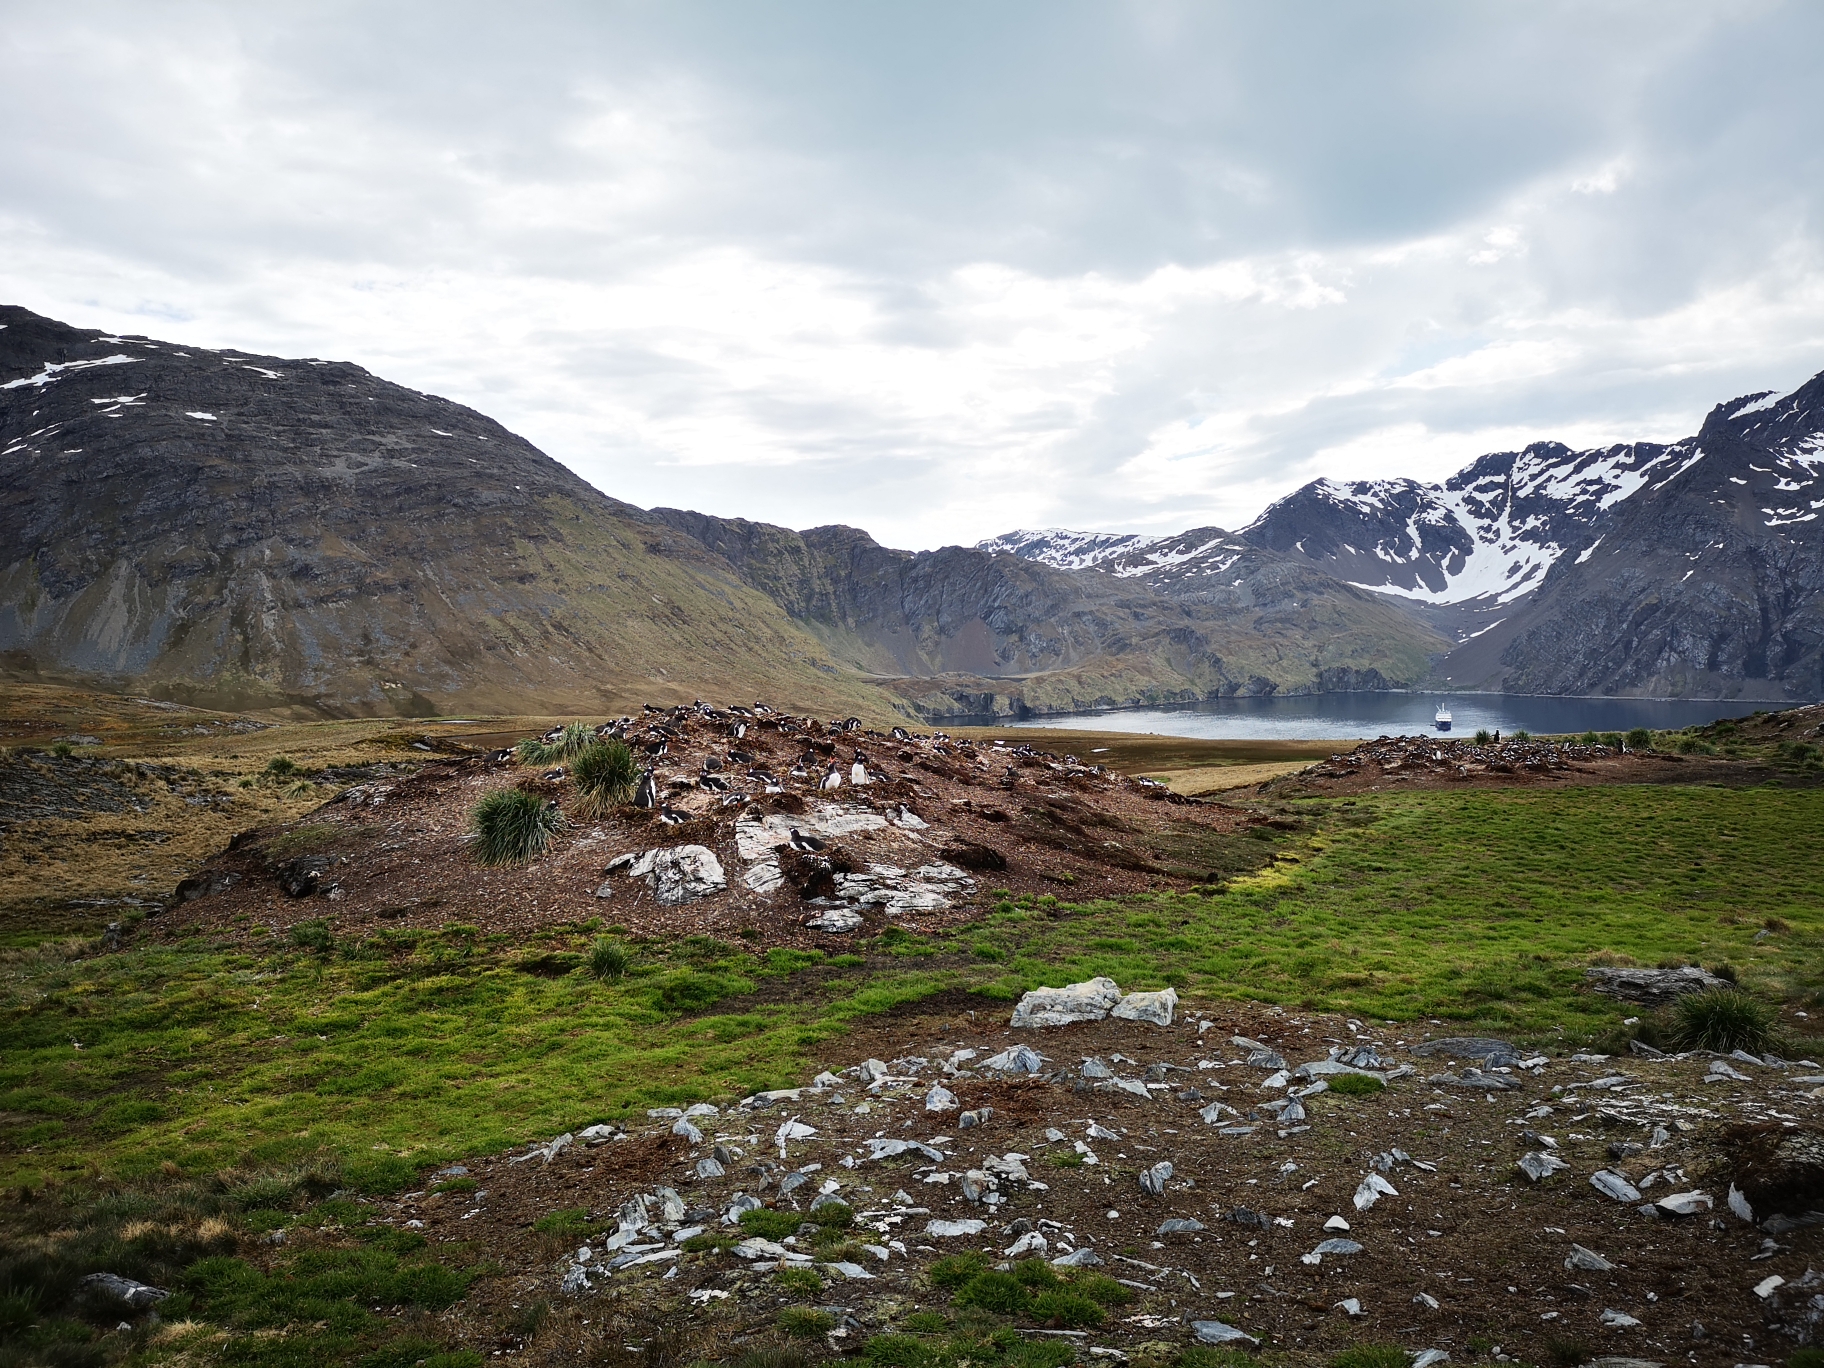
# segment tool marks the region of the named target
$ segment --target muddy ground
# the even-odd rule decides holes
[[[1293,1362],[1315,1362],[1358,1340],[1533,1364],[1578,1363],[1602,1354],[1712,1365],[1781,1362],[1794,1341],[1769,1328],[1764,1279],[1797,1280],[1824,1255],[1820,1227],[1782,1223],[1773,1213],[1824,1204],[1824,1192],[1768,1184],[1749,1161],[1770,1132],[1816,1135],[1824,1078],[1811,1062],[1778,1067],[1701,1055],[1668,1059],[1543,1056],[1533,1068],[1502,1066],[1500,1092],[1462,1085],[1473,1060],[1456,1047],[1421,1056],[1413,1048],[1449,1033],[1439,1024],[1392,1027],[1300,1012],[1223,1007],[1185,1012],[1169,1028],[1113,1019],[1044,1030],[1010,1030],[1006,1005],[957,995],[865,1023],[829,1048],[833,1085],[692,1117],[701,1142],[676,1133],[670,1116],[575,1118],[625,1131],[593,1145],[577,1138],[554,1153],[474,1159],[461,1166],[474,1191],[425,1191],[369,1203],[370,1219],[485,1252],[500,1268],[446,1315],[443,1331],[504,1358],[570,1363],[678,1324],[722,1348],[774,1335],[780,1310],[807,1300],[780,1285],[776,1256],[677,1251],[680,1230],[742,1235],[725,1217],[740,1193],[797,1212],[828,1189],[859,1215],[850,1241],[835,1248],[794,1241],[828,1285],[809,1299],[850,1329],[828,1343],[846,1352],[924,1309],[953,1314],[950,1295],[925,1276],[935,1258],[974,1249],[996,1264],[1028,1229],[1043,1235],[1047,1260],[1085,1249],[1134,1296],[1076,1342],[1139,1356],[1193,1340],[1192,1321],[1221,1320]],[[1263,1042],[1293,1067],[1372,1043],[1393,1079],[1371,1095],[1312,1094],[1305,1122],[1283,1125],[1260,1107],[1287,1097],[1287,1080],[1235,1037]],[[626,1202],[644,1193],[657,1214],[665,1187],[679,1194],[672,1218],[632,1238],[658,1257],[614,1272],[604,1243]],[[998,1204],[969,1200],[964,1177],[992,1156],[1013,1156],[1031,1180],[997,1179]],[[982,1068],[985,1059],[1022,1042],[1045,1056],[1041,1076],[1007,1077]],[[1081,1078],[1091,1056],[1128,1081],[1156,1080],[1146,1100]],[[869,1158],[873,1139],[918,1140],[941,1154]],[[1515,1166],[1523,1154],[1554,1154],[1569,1167],[1535,1183]],[[539,1234],[533,1223],[558,1211],[588,1214],[584,1233]],[[1728,1209],[1732,1180],[1752,1193],[1763,1229]],[[1598,1170],[1632,1184],[1639,1196],[1620,1201],[1591,1185]],[[1173,1166],[1160,1196],[1143,1193],[1139,1176],[1162,1160]],[[978,1234],[932,1236],[930,1221],[983,1220]],[[886,1063],[890,1079],[874,1088],[850,1070],[871,1058]],[[1307,1259],[1326,1237],[1356,1241],[1361,1252]],[[530,1337],[510,1329],[540,1301],[551,1317]],[[1357,1189],[1377,1173],[1392,1190],[1360,1210]],[[1688,1217],[1641,1207],[1693,1191]],[[721,1147],[727,1175],[700,1179],[697,1164]],[[1578,1246],[1614,1267],[1566,1267]],[[955,1106],[927,1109],[935,1084],[955,1094]],[[1199,1221],[1201,1230],[1159,1235],[1167,1219]],[[778,1140],[788,1120],[815,1129],[809,1138]],[[961,1112],[986,1110],[982,1125],[962,1129]],[[1202,1119],[1212,1100],[1238,1113]]]
[[[454,919],[509,933],[598,918],[639,935],[742,935],[754,945],[832,945],[894,925],[922,931],[969,920],[1000,897],[1034,891],[1084,899],[1214,882],[1266,863],[1279,818],[1227,804],[1186,800],[1160,785],[1067,755],[928,734],[900,738],[798,718],[747,718],[745,737],[731,737],[736,715],[694,711],[637,721],[625,733],[651,763],[662,810],[622,806],[597,819],[582,815],[565,765],[525,765],[448,742],[415,773],[354,786],[300,820],[246,834],[210,864],[157,926],[172,931],[252,920],[283,930],[303,920],[325,918],[340,932],[382,925],[436,927]],[[470,812],[484,793],[524,786],[564,809],[564,823],[542,855],[526,868],[483,869],[470,855]],[[669,904],[643,880],[605,872],[619,855],[698,845],[715,854],[725,886]],[[900,904],[859,902],[836,893],[834,875],[868,876],[882,871],[882,896],[903,892]],[[302,858],[328,862],[298,897],[283,888],[286,870]],[[805,925],[833,909],[859,912],[862,921],[840,934]],[[804,860],[788,849],[793,825],[825,845]],[[771,862],[784,882],[770,889],[756,867]]]

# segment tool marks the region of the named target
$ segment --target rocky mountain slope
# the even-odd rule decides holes
[[[650,695],[661,699],[757,691],[814,701],[819,709],[879,708],[879,695],[838,671],[816,640],[694,542],[633,507],[607,497],[496,423],[462,406],[388,383],[351,364],[273,358],[101,335],[10,308],[0,309],[0,655],[10,676],[78,679],[226,708],[286,707],[339,714],[611,708]]]
[[[1718,406],[1696,436],[1670,445],[1638,443],[1580,452],[1552,442],[1483,457],[1438,486],[1411,480],[1315,481],[1269,507],[1257,521],[1235,533],[1204,527],[1166,538],[1047,531],[1011,533],[982,544],[983,548],[1148,584],[1174,597],[1235,594],[1268,569],[1282,577],[1298,566],[1396,603],[1457,643],[1429,677],[1433,685],[1547,693],[1809,698],[1824,692],[1819,606],[1824,590],[1824,537],[1817,522],[1824,489],[1824,376],[1788,396],[1757,394]]]
[[[619,711],[640,702],[759,694],[840,713],[1001,714],[1410,682],[1447,643],[1370,595],[1278,557],[1223,593],[1164,591],[1146,580],[1078,574],[965,547],[918,554],[888,550],[854,528],[787,529],[666,509],[650,513],[606,496],[485,416],[340,363],[255,356],[79,330],[13,307],[0,317],[0,662],[10,677],[67,680],[236,709],[285,707],[322,714]]]
[[[856,528],[828,527],[804,531],[658,508],[653,514],[721,556],[819,638],[834,657],[888,686],[926,713],[992,715],[1198,700],[1218,696],[1386,687],[1420,678],[1445,641],[1389,604],[1310,569],[1244,547],[1247,561],[1221,590],[1200,581],[1075,572],[1027,557],[958,546],[918,554],[884,548]]]

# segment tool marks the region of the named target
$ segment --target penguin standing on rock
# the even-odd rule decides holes
[[[658,805],[656,783],[653,771],[649,769],[642,773],[637,785],[633,799],[633,805],[640,808],[651,809]]]
[[[839,788],[842,782],[841,774],[837,766],[833,762],[829,766],[819,782],[818,788],[823,791],[830,791]]]

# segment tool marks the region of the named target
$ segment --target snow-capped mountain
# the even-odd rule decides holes
[[[992,554],[999,553],[1011,554],[1067,570],[1080,570],[1100,565],[1105,561],[1145,546],[1156,540],[1140,534],[1088,533],[1057,529],[1015,530],[977,544],[976,549]]]
[[[1458,645],[1437,667],[1438,683],[1533,691],[1824,696],[1824,375],[1789,394],[1757,393],[1716,406],[1696,436],[1672,444],[1634,443],[1581,452],[1550,441],[1483,457],[1438,485],[1412,480],[1316,481],[1283,498],[1238,533],[1200,527],[1169,538],[1050,531],[1011,533],[981,545],[1065,568],[1135,578],[1180,601],[1271,603],[1350,589],[1394,597]]]

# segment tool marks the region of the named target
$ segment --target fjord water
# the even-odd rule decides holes
[[[1144,733],[1202,739],[1370,739],[1383,735],[1434,733],[1434,715],[1441,704],[1453,714],[1452,736],[1472,738],[1478,729],[1511,733],[1523,729],[1536,734],[1628,731],[1636,727],[1669,730],[1785,706],[1769,702],[1541,696],[1470,693],[1357,692],[1258,698],[1234,698],[1194,704],[1037,718],[1012,725],[1036,727]]]

